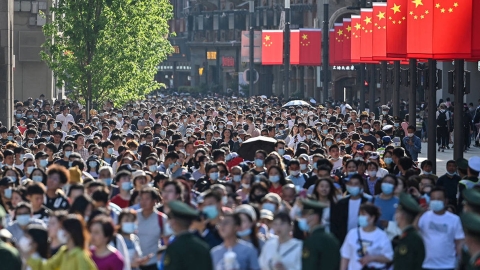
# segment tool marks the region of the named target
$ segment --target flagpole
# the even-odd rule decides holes
[[[437,128],[435,119],[436,119],[437,106],[436,101],[436,89],[435,85],[436,77],[436,60],[430,59],[428,61],[428,76],[429,80],[428,89],[428,112],[427,133],[428,143],[427,150],[428,148],[427,156],[428,160],[432,161],[432,168],[432,173],[436,174],[436,162],[433,161],[436,161],[436,128]]]
[[[417,60],[415,59],[410,59],[409,62],[410,81],[409,96],[409,124],[415,126],[416,126],[416,102],[417,80]]]
[[[400,76],[401,78],[400,69],[400,61],[396,60],[395,62],[394,60],[394,79],[393,98],[393,116],[395,117],[399,116],[400,96],[399,98],[400,92]]]
[[[455,126],[454,131],[454,160],[461,158],[463,158],[464,148],[465,147],[463,121],[463,111],[464,83],[464,75],[465,71],[464,66],[464,59],[460,60],[456,59],[454,64],[455,68],[455,79],[454,106],[455,110],[453,115],[454,119]]]
[[[360,113],[365,110],[365,81],[366,75],[365,77],[366,70],[365,72],[366,66],[366,64],[362,63],[360,65],[360,74],[359,72],[360,77],[358,81],[359,88],[360,94],[360,101],[359,108],[356,108],[359,110],[359,114]]]
[[[323,99],[323,103],[326,104],[328,97],[328,92],[329,80],[328,76],[329,64],[329,0],[324,0],[324,4],[323,27],[323,36],[322,53],[323,57],[322,62],[322,66],[323,78],[322,83]]]
[[[285,92],[285,98],[289,99],[290,93],[290,39],[290,0],[285,0],[285,18],[284,39],[284,80],[285,88],[284,94]]]
[[[386,96],[388,84],[387,81],[387,71],[388,73],[387,67],[387,63],[386,61],[382,61],[381,64],[381,79],[382,83],[381,96],[381,105],[386,105],[387,103],[387,94]]]
[[[369,73],[370,71],[369,85],[369,108],[370,112],[375,112],[374,108],[375,108],[376,80],[376,64],[369,64],[370,68]]]

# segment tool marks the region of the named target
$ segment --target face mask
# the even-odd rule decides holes
[[[326,141],[326,146],[330,147],[333,143],[332,141]]]
[[[414,134],[412,133],[407,133],[408,138],[409,137],[413,137]]]
[[[263,167],[264,163],[264,160],[260,159],[255,159],[255,165],[258,167]]]
[[[300,164],[300,168],[302,171],[307,169],[307,164]]]
[[[220,128],[218,129],[223,129],[225,127],[222,125],[217,126]]]
[[[347,172],[347,175],[350,176],[351,176],[357,173],[356,171],[352,172]]]
[[[30,216],[29,214],[25,214],[23,215],[18,215],[16,218],[17,221],[20,226],[26,226],[30,221]]]
[[[232,159],[232,155],[230,153],[226,155],[225,158],[226,161],[230,161]]]
[[[368,227],[368,216],[364,215],[360,215],[358,218],[358,225],[362,228],[366,227],[367,225]]]
[[[328,134],[328,130],[322,130],[323,134]]]
[[[166,135],[166,131],[162,130],[161,132],[160,130],[160,136],[165,137]]]
[[[214,181],[218,179],[219,177],[219,173],[217,172],[213,172],[209,174],[210,179],[214,180]]]
[[[388,113],[388,111],[382,111],[383,116],[384,115],[387,115]]]
[[[363,129],[363,133],[368,134],[370,131],[370,129]]]
[[[345,144],[346,149],[347,148],[350,147],[350,144]]]
[[[38,175],[34,175],[36,176],[32,176],[32,180],[35,182],[39,182],[37,183],[43,182],[43,177]]]
[[[237,234],[238,237],[245,237],[250,235],[251,234],[251,230],[250,228],[242,231],[238,231]]]
[[[152,172],[156,172],[158,168],[158,166],[156,165],[150,165],[149,167],[149,171]]]
[[[129,191],[131,188],[131,182],[123,182],[121,185],[122,190],[127,191]]]
[[[394,123],[395,128],[396,127],[399,127],[400,124],[398,123]]]
[[[95,161],[90,161],[89,164],[90,169],[91,168],[95,168],[97,166],[97,162]]]
[[[355,187],[347,185],[346,188],[348,192],[349,193],[353,196],[355,196],[359,195],[360,191],[361,191],[360,188],[361,187]]]
[[[12,141],[13,140],[13,136],[7,136],[7,140],[10,141]]]
[[[432,172],[423,171],[423,174],[428,175],[432,174]]]
[[[444,202],[439,200],[431,200],[429,204],[430,209],[435,212],[438,212],[443,210],[444,208]]]
[[[72,153],[72,151],[65,151],[65,157],[68,158],[69,158]]]
[[[452,176],[456,175],[456,172],[452,173],[449,173],[447,170],[446,174],[450,176]]]
[[[390,183],[383,183],[381,184],[381,188],[382,192],[386,195],[389,195],[393,193],[394,187],[394,185]]]
[[[168,168],[171,170],[173,169],[176,163],[171,163]]]
[[[110,186],[112,183],[113,179],[111,178],[107,178],[103,179],[103,182],[108,186]]]
[[[393,161],[393,159],[391,158],[386,157],[388,158],[384,158],[384,162],[388,165],[392,163]]]
[[[270,182],[275,183],[279,182],[280,178],[280,177],[279,175],[275,175],[273,176],[269,176],[269,178]]]
[[[241,175],[233,175],[233,181],[236,182],[240,182],[242,177]]]
[[[107,152],[110,156],[111,155],[114,153],[114,149],[112,148],[108,148]]]
[[[48,160],[44,159],[41,159],[39,163],[42,168],[45,168],[48,164]]]
[[[367,172],[370,177],[375,177],[377,173],[377,171],[369,171]]]
[[[11,199],[12,195],[12,188],[8,188],[4,190],[4,195],[7,199]]]
[[[273,213],[275,213],[276,205],[272,203],[265,203],[262,205],[262,209],[268,210],[272,212]]]
[[[225,205],[223,206],[227,205],[228,201],[228,197],[226,196],[222,196],[222,205]]]
[[[34,166],[30,166],[28,167],[27,168],[27,174],[30,175],[33,171],[35,168]]]
[[[311,134],[307,134],[309,135],[306,135],[307,140],[308,139],[312,139],[313,136]]]
[[[299,175],[300,173],[300,171],[290,171],[290,175],[292,176],[296,176],[295,177]]]
[[[73,163],[74,162],[70,161],[68,166],[70,167],[68,168],[72,167]]]
[[[283,156],[285,154],[285,150],[283,149],[278,149],[278,151],[277,151],[280,156]]]
[[[310,229],[306,219],[305,218],[302,218],[298,219],[298,225],[300,230],[306,232],[310,231],[308,230]]]
[[[203,208],[203,212],[207,217],[209,219],[215,219],[218,215],[218,211],[216,206],[214,205],[208,205],[210,206],[206,206]]]
[[[62,229],[61,229],[57,231],[57,240],[62,244],[66,244],[68,242],[67,233]]]
[[[27,143],[27,146],[30,147],[34,144],[32,143]]]
[[[117,118],[122,118],[123,115],[121,114],[117,114]]]
[[[242,183],[242,187],[246,189],[250,188],[250,184],[248,184]]]
[[[19,243],[18,241],[18,245],[21,251],[25,253],[26,253],[30,252],[31,248],[31,240],[28,238],[24,236],[22,238],[21,236]]]
[[[136,228],[135,223],[133,222],[124,222],[122,225],[122,232],[129,234],[135,233],[134,232]]]

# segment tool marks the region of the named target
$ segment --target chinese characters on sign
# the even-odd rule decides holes
[[[223,56],[222,59],[222,67],[234,67],[235,63],[234,57],[227,56]]]
[[[215,51],[210,51],[208,52],[207,53],[207,60],[216,60],[217,58],[217,52]]]

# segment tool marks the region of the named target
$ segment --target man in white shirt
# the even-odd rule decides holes
[[[71,114],[69,114],[69,110],[68,106],[64,106],[60,108],[62,113],[57,115],[56,117],[56,121],[61,122],[62,126],[62,131],[67,132],[68,132],[68,123],[69,121],[74,122],[76,122]]]
[[[447,197],[444,189],[440,187],[432,189],[430,196],[430,202],[429,206],[430,210],[424,213],[420,218],[418,223],[418,227],[423,238],[425,246],[426,254],[422,267],[426,269],[438,270],[442,269],[455,269],[456,265],[456,257],[460,256],[465,236],[463,230],[460,218],[456,215],[446,211]]]

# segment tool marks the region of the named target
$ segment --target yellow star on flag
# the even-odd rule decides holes
[[[351,32],[351,27],[349,24],[346,29],[348,32]]]
[[[441,13],[445,13],[445,9],[443,7],[441,10]]]
[[[424,17],[424,15],[419,16],[421,17],[422,20]]]
[[[425,10],[425,14],[429,14],[429,11],[427,10]]]
[[[405,20],[406,18],[407,17],[402,17],[402,20]]]
[[[308,38],[308,37],[305,33],[302,37],[303,40],[307,40]]]
[[[401,24],[403,22],[399,20],[398,23]]]
[[[361,26],[358,22],[355,26],[356,30],[358,30],[362,27]]]
[[[453,8],[449,8],[449,11],[450,13],[453,12]]]
[[[414,3],[416,6],[417,9],[419,5],[423,5],[423,4],[422,0],[413,0],[412,3]]]
[[[414,14],[413,11],[409,11],[411,12],[408,14],[413,15]]]
[[[380,12],[377,14],[377,17],[380,19],[378,20],[385,19],[385,12],[378,11]]]
[[[394,11],[394,14],[398,13],[396,12],[401,12],[400,9],[401,5],[399,5],[397,6],[394,2],[394,7],[393,7],[390,9]]]
[[[414,19],[418,19],[418,16],[416,15],[415,14]]]
[[[266,41],[269,41],[270,40],[270,36],[266,35],[265,38]]]
[[[458,3],[454,3],[454,7],[458,7]]]
[[[341,36],[342,34],[343,36],[343,30],[339,29],[337,33],[337,34]]]
[[[438,2],[435,6],[436,8],[440,8],[440,4]]]
[[[370,16],[370,19],[367,15],[366,18],[364,21],[366,24],[367,26],[369,23],[373,23],[371,21],[372,18]]]
[[[396,24],[396,21],[393,21],[393,24]]]

